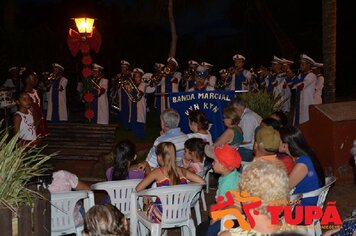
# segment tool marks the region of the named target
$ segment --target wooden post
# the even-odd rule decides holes
[[[0,206],[0,225],[1,235],[6,236],[12,236],[12,212],[7,208],[3,206]]]
[[[34,235],[39,236],[50,236],[51,232],[51,212],[50,197],[51,197],[50,193],[47,189],[43,189],[42,186],[39,191],[39,193],[45,198],[43,199],[38,199],[34,205]]]
[[[18,235],[21,236],[25,236],[32,235],[32,225],[31,208],[27,205],[21,205],[18,210]]]

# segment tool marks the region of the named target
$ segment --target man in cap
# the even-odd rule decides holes
[[[105,78],[103,74],[103,67],[95,63],[92,66],[92,74],[93,78],[90,85],[91,85],[91,91],[94,95],[96,99],[93,100],[92,106],[95,114],[93,120],[98,124],[109,124],[109,106],[107,93],[108,87],[108,79]]]
[[[322,73],[323,69],[323,64],[321,63],[315,63],[313,67],[312,68],[313,73],[317,76],[317,79],[315,87],[314,104],[322,104],[322,92],[324,85],[324,77]]]
[[[130,125],[132,129],[134,138],[137,139],[143,139],[145,136],[145,128],[147,108],[145,93],[146,88],[146,84],[144,83],[142,78],[145,72],[140,68],[133,68],[133,80],[134,85],[129,85],[127,89],[132,97],[132,101],[130,101],[130,114],[129,119]]]
[[[312,71],[311,67],[315,64],[315,61],[310,57],[303,53],[300,57],[300,70],[301,72],[296,79],[294,83],[293,89],[296,89],[296,108],[294,121],[294,125],[298,127],[299,125],[308,121],[309,119],[309,105],[314,104],[315,86],[317,80],[316,76]]]
[[[178,88],[179,82],[181,78],[181,73],[177,71],[178,67],[178,63],[176,59],[170,56],[167,60],[167,65],[162,69],[163,73],[163,75],[157,86],[156,90],[160,95],[156,97],[156,106],[158,114],[159,114],[170,107],[168,98],[167,93],[172,93],[177,92],[180,90]]]
[[[248,85],[251,78],[251,74],[248,70],[244,69],[245,61],[245,57],[239,54],[235,54],[233,57],[234,62],[235,70],[230,88],[232,90],[248,90],[249,88],[249,86]]]
[[[68,81],[63,75],[64,67],[57,63],[52,63],[53,72],[52,81],[49,90],[48,99],[47,116],[47,120],[51,122],[67,121],[68,119],[67,111],[66,96],[66,89]]]
[[[210,86],[210,84],[206,82],[209,75],[208,72],[208,70],[202,66],[198,66],[195,72],[195,85],[187,91],[193,92],[194,91],[210,91],[214,90],[214,87]]]

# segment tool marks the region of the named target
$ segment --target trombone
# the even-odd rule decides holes
[[[121,88],[127,94],[128,98],[131,102],[136,103],[141,100],[144,94],[144,93],[141,92],[135,84],[132,79],[131,76],[127,76],[129,77],[125,77],[125,81],[123,78],[119,77],[118,84],[118,88]],[[136,91],[136,95],[132,95],[132,91]]]

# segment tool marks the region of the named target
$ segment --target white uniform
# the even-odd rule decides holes
[[[166,86],[166,77],[163,77],[158,86],[160,86],[161,90],[156,92],[160,93],[162,94],[158,97],[155,98],[160,99],[160,113],[162,113],[162,112],[170,107],[170,105],[166,103],[167,95],[166,97],[165,93],[174,93],[179,92],[179,81],[180,81],[182,76],[180,72],[175,72],[169,83],[171,83],[171,87],[172,87],[171,91],[167,91]],[[175,83],[171,82],[176,79],[178,81]]]
[[[240,85],[236,84],[235,85],[237,78],[235,77],[240,75],[240,73],[234,73],[232,79],[230,86],[230,90],[239,90],[239,86]],[[252,76],[251,72],[245,69],[243,69],[242,74],[245,79],[243,82],[248,82],[251,80]],[[241,85],[241,89],[243,90],[247,90],[249,89],[248,85],[246,85],[243,83]]]
[[[276,82],[278,82],[278,85],[275,87],[274,88],[273,92],[274,96],[280,96],[280,101],[279,99],[278,104],[281,103],[281,110],[284,112],[289,112],[290,110],[290,105],[291,93],[290,89],[287,84],[285,80],[285,73],[280,73],[282,74],[277,75]]]
[[[102,95],[98,97],[98,109],[97,120],[97,124],[108,124],[109,122],[109,107],[107,91],[108,91],[108,79],[104,78],[101,78],[99,84],[99,86],[105,89],[105,91]]]
[[[324,75],[323,77],[320,73],[317,77],[315,88],[314,103],[315,104],[322,104],[322,90],[324,86]]]
[[[58,108],[59,120],[62,121],[67,121],[68,119],[67,111],[66,96],[66,87],[68,83],[68,81],[65,77],[61,77],[59,80],[59,88],[61,88],[62,86],[63,90],[62,91],[58,91]],[[50,88],[48,96],[47,118],[47,120],[52,120],[53,103],[52,99],[53,89],[53,84]]]
[[[131,120],[131,116],[132,112],[131,109],[133,109],[133,105],[131,101],[129,103],[130,111],[129,120],[131,123],[134,122],[146,123],[147,106],[146,101],[146,97],[143,95],[141,99],[137,102],[136,101],[136,106],[137,110],[136,111],[137,116],[137,120]],[[141,82],[138,87],[137,87],[139,91],[141,91],[145,93],[147,85],[143,82]]]
[[[311,72],[309,72],[304,79],[303,84],[304,84],[304,88],[301,92],[300,99],[300,107],[299,124],[306,123],[309,119],[309,105],[314,104],[315,85],[317,79],[315,74]],[[295,85],[298,86],[298,85],[299,84]]]

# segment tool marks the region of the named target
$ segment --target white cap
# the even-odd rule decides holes
[[[198,62],[193,60],[189,60],[188,63],[190,66],[197,66],[200,64]]]
[[[225,69],[221,69],[220,71],[219,69],[219,74],[223,74],[227,73],[227,70]]]
[[[246,58],[242,55],[238,54],[236,54],[233,56],[233,60],[239,60],[237,59],[244,60],[244,62]]]
[[[283,64],[287,64],[290,65],[294,63],[293,61],[283,58],[281,58]]]
[[[92,66],[92,70],[102,70],[105,68],[95,63],[93,63]]]
[[[59,68],[60,70],[64,71],[64,67],[57,63],[53,63],[52,66],[53,67]]]
[[[134,68],[133,71],[133,73],[141,73],[143,76],[144,72],[141,68]]]
[[[315,61],[310,57],[305,54],[301,54],[300,57],[300,61],[304,61],[310,64],[310,65],[314,65],[315,63]]]
[[[120,62],[121,66],[130,66],[131,65],[128,61],[124,60],[121,60]]]
[[[10,68],[9,67],[8,72],[14,71],[12,70],[17,70],[17,67],[16,68],[15,66]]]
[[[276,56],[274,56],[272,61],[270,61],[274,64],[282,64],[283,62],[284,61]]]
[[[155,62],[154,67],[160,69],[158,68],[163,68],[165,65],[162,63],[156,63]]]
[[[172,57],[170,57],[167,59],[167,63],[171,61],[173,61],[176,65],[178,68],[178,63],[176,59]]]
[[[206,68],[209,69],[210,69],[214,66],[213,65],[207,62],[202,62],[201,65]]]
[[[315,62],[314,65],[314,66],[319,68],[323,67],[323,63],[319,63]]]

